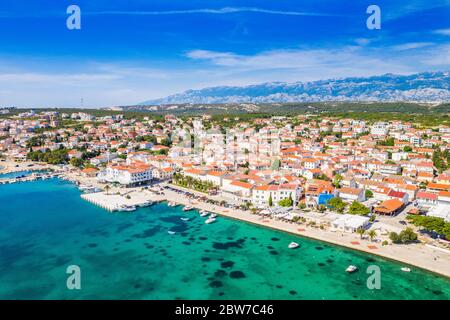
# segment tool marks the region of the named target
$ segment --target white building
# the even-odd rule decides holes
[[[116,182],[125,185],[130,186],[142,184],[151,181],[153,177],[152,174],[152,168],[147,165],[111,165],[97,175],[97,180],[100,182],[109,182],[113,183]]]
[[[354,231],[355,233],[357,229],[362,228],[366,228],[369,224],[369,217],[362,216],[356,215],[344,214],[332,222],[332,227],[336,230],[353,233]]]
[[[255,206],[261,207],[265,207],[269,205],[269,200],[272,196],[272,201],[275,206],[279,201],[284,199],[291,198],[296,204],[301,197],[302,191],[300,186],[293,184],[282,184],[280,185],[265,185],[259,186],[254,189],[252,197],[252,201]]]

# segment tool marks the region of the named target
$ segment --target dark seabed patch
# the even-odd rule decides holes
[[[320,246],[316,246],[315,249],[318,250],[323,250],[324,248]]]
[[[274,241],[279,241],[280,239],[276,237],[272,237],[271,240]]]
[[[289,293],[291,295],[295,295],[298,293],[294,290],[290,290]]]
[[[95,243],[90,243],[87,245],[89,248],[93,248],[99,246]]]
[[[229,249],[230,248],[242,248],[242,246],[245,241],[244,239],[239,239],[235,241],[226,242],[224,243],[214,242],[213,247],[214,249],[225,250]]]
[[[215,281],[210,282],[210,286],[214,288],[218,288],[223,286],[223,283],[222,282],[218,280],[213,280]]]
[[[233,271],[230,273],[230,277],[234,279],[236,279],[245,278],[245,274],[241,271]]]
[[[272,255],[278,255],[278,252],[275,250],[271,250],[270,253]]]
[[[202,256],[201,261],[206,262],[211,261],[211,258],[207,257],[203,257]]]
[[[322,267],[326,265],[326,264],[319,262],[320,263],[316,263],[321,267]]]
[[[224,268],[231,268],[233,267],[235,263],[232,261],[225,261],[221,263],[221,267]]]
[[[226,275],[228,273],[224,270],[220,269],[216,271],[215,270],[214,276],[218,277],[222,277]]]
[[[159,226],[155,226],[155,227],[147,229],[141,233],[139,234],[134,234],[133,237],[136,238],[146,238],[154,236],[157,232],[159,232],[161,228]]]

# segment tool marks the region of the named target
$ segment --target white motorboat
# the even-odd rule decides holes
[[[189,221],[189,218],[179,218],[183,221]]]
[[[168,205],[170,207],[174,207],[178,205],[174,202],[169,202]]]
[[[170,231],[169,229],[168,234],[173,235],[177,233],[174,231]]]
[[[350,265],[350,267],[349,265],[345,271],[349,273],[352,273],[358,270],[358,267],[354,266],[355,265]]]
[[[118,211],[125,212],[131,212],[136,210],[136,206],[132,206],[125,205],[121,206],[118,210]]]
[[[189,206],[185,206],[183,209],[183,211],[189,211],[193,210],[193,207]]]
[[[205,217],[209,215],[209,213],[208,212],[204,212],[200,214],[201,217]]]
[[[199,212],[202,214],[205,213],[209,213],[207,210],[203,209]]]
[[[294,249],[299,247],[300,246],[299,244],[295,242],[291,242],[288,246],[289,249]]]
[[[209,218],[204,222],[207,224],[209,224],[214,222],[217,220],[214,218]]]
[[[404,272],[411,272],[411,269],[407,267],[403,267],[400,269]]]
[[[218,215],[213,213],[208,216],[211,218],[216,218],[217,216]]]

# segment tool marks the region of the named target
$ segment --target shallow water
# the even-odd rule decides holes
[[[172,208],[162,203],[130,213],[109,213],[81,199],[77,188],[68,182],[53,179],[49,180],[0,186],[0,298],[5,299],[259,299],[448,299],[450,295],[450,283],[448,279],[412,267],[412,272],[406,273],[399,269],[404,265],[367,254],[221,217],[215,223],[206,225],[197,211],[182,212],[181,207]],[[81,269],[81,290],[68,290],[66,286],[66,267],[77,264]],[[367,275],[366,268],[370,265],[378,265],[381,269],[381,290],[369,290],[366,285]],[[343,271],[350,264],[356,265],[361,269],[352,275]],[[291,251],[286,247],[293,240],[302,246]],[[190,221],[182,221],[181,217],[189,217]],[[176,231],[174,235],[167,234],[169,230]]]

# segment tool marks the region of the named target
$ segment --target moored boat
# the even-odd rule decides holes
[[[288,246],[289,249],[294,249],[299,247],[300,246],[299,244],[295,242],[291,242]]]
[[[349,265],[345,271],[349,273],[352,273],[357,271],[358,269],[358,267],[353,265],[350,265],[350,267]]]
[[[191,206],[185,206],[183,209],[183,211],[188,211],[193,210],[193,207]]]
[[[403,267],[400,269],[404,272],[411,272],[411,269],[407,267]]]
[[[217,220],[214,218],[209,218],[204,222],[207,224],[209,224],[214,222]]]

